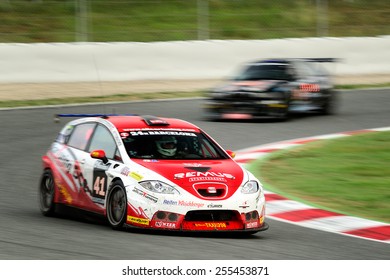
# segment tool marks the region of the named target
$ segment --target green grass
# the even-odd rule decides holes
[[[199,97],[204,96],[205,93],[202,91],[194,91],[192,92],[161,92],[142,94],[144,93],[128,93],[99,96],[81,97],[57,98],[46,99],[32,100],[10,100],[0,101],[0,108],[6,108],[29,107],[38,106],[61,105],[80,104],[84,103],[115,102],[127,101],[148,100],[164,99],[177,98],[182,98]]]
[[[208,29],[209,39],[264,39],[323,36],[317,32],[318,17],[317,1],[301,0],[280,0],[276,1],[256,0],[208,0],[208,10],[198,9],[199,0],[88,0],[81,1],[73,0],[10,0],[0,2],[0,42],[69,42],[84,40],[101,42],[120,41],[135,41],[139,42],[185,40],[198,40],[198,30]],[[385,0],[356,0],[354,1],[329,1],[324,24],[327,28],[327,36],[339,37],[356,36],[373,36],[390,34],[390,2]],[[76,3],[87,3],[86,13],[81,13]]]
[[[385,132],[374,132],[329,140],[320,140],[304,145],[272,154],[267,158],[253,163],[249,168],[265,185],[266,189],[303,202],[307,204],[341,213],[390,223],[390,131]]]

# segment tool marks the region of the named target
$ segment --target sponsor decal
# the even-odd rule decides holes
[[[123,175],[128,176],[129,172],[130,174],[130,169],[128,167],[124,167],[121,171],[120,173]]]
[[[178,173],[174,175],[174,178],[177,179],[189,178],[190,181],[209,180],[224,181],[222,180],[229,179],[234,179],[236,178],[232,175],[228,173],[216,172],[197,172],[196,171],[192,172]]]
[[[130,134],[132,136],[136,136],[155,135],[168,135],[179,136],[183,136],[196,137],[196,134],[191,132],[175,131],[131,131]]]
[[[57,157],[57,158],[63,165],[64,166],[67,173],[70,173],[72,167],[71,160],[68,156],[67,154],[60,152],[60,153]]]
[[[246,223],[246,228],[250,229],[248,228],[254,228],[258,227],[258,223],[259,222],[256,221],[252,222]]]
[[[70,194],[63,184],[60,180],[56,179],[55,182],[56,186],[58,187],[60,192],[63,196],[65,200],[68,204],[71,204],[72,202],[72,198]]]
[[[127,222],[135,223],[136,224],[149,225],[149,221],[148,219],[140,218],[132,216],[127,216]]]
[[[207,208],[222,208],[222,205],[220,204],[211,204],[207,205]]]
[[[149,160],[151,159],[145,159],[142,161],[147,162],[158,162],[158,160],[154,159]]]
[[[130,134],[126,132],[121,132],[120,134],[122,138],[127,138]]]
[[[243,204],[239,206],[239,207],[244,209],[249,207],[248,202],[249,201],[245,201],[242,203]]]
[[[179,206],[188,207],[192,207],[199,208],[204,207],[205,204],[203,203],[199,203],[191,201],[177,200],[179,201],[174,200],[170,200],[164,199],[163,204],[168,205]]]
[[[136,180],[139,181],[143,179],[143,176],[136,172],[132,171],[129,171],[131,170],[127,167],[124,167],[121,171],[120,173],[123,175],[131,177]]]
[[[209,181],[215,181],[226,182],[228,181],[224,178],[214,177],[193,177],[195,178],[190,178],[189,181],[190,182]]]
[[[129,175],[129,176],[138,181],[142,180],[143,178],[144,177],[139,174],[135,172],[131,172]]]
[[[177,223],[169,222],[160,221],[156,221],[155,223],[155,227],[161,228],[165,228],[176,229],[177,227]]]
[[[208,222],[204,223],[194,223],[195,227],[199,227],[214,228],[227,228],[226,223],[222,222]]]
[[[122,130],[125,131],[129,132],[133,131],[181,131],[192,132],[196,132],[196,130],[191,128],[152,128],[147,127],[143,128],[126,128]]]
[[[144,191],[137,188],[134,188],[133,191],[134,192],[137,194],[138,194],[154,202],[155,203],[157,203],[158,199],[158,198],[153,196],[149,194]]]

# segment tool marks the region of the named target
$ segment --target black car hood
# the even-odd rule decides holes
[[[279,86],[286,83],[288,81],[282,80],[243,80],[239,81],[233,80],[225,84],[217,89],[217,91],[224,92],[250,91],[254,91],[263,92],[268,91],[275,87]]]

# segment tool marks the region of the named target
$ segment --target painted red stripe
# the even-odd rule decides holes
[[[383,225],[385,226],[380,226],[355,230],[344,232],[343,233],[349,234],[372,239],[381,240],[383,241],[390,240],[390,225]]]
[[[272,193],[268,194],[266,192],[265,197],[267,202],[271,201],[280,200],[288,200],[288,199],[277,194]]]
[[[351,131],[343,133],[343,134],[350,135],[354,135],[366,133],[370,132],[374,132],[370,130],[357,130],[355,131]]]
[[[318,139],[302,139],[304,140],[299,140],[291,142],[293,144],[304,144],[316,141],[318,141]]]
[[[265,149],[267,148],[264,148],[260,149],[251,151],[251,153],[269,153],[281,150],[278,148],[271,148]]]
[[[300,210],[297,210],[281,213],[271,215],[274,217],[291,221],[296,222],[313,219],[320,218],[337,216],[341,216],[341,214],[336,213],[325,210],[319,209],[304,209]]]

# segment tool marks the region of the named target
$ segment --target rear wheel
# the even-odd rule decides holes
[[[46,216],[53,216],[55,213],[56,208],[56,204],[54,203],[55,191],[55,187],[53,175],[51,171],[52,170],[45,170],[41,177],[39,188],[39,201],[41,213]]]
[[[323,105],[321,109],[320,113],[324,115],[331,115],[336,113],[337,107],[337,101],[336,94],[334,93],[330,93],[326,101]]]
[[[111,188],[107,198],[107,204],[106,208],[107,216],[108,221],[113,229],[118,229],[122,227],[126,220],[127,216],[127,200],[126,193],[125,189],[123,185],[120,181],[116,181]]]

